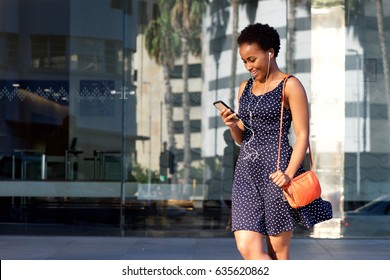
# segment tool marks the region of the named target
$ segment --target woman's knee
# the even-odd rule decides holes
[[[237,244],[237,246],[238,250],[243,258],[246,260],[266,260],[270,259],[269,255],[268,254],[264,252],[263,248],[262,248],[258,246],[253,246],[252,244],[243,242],[239,244]]]
[[[236,245],[238,250],[243,257],[246,258],[247,255],[248,257],[253,249],[253,245],[252,247],[250,244],[251,243],[246,240],[242,239],[236,239]]]
[[[284,260],[289,259],[290,248],[290,244],[292,233],[291,231],[287,231],[289,232],[284,232],[275,236],[271,236],[267,237],[267,244],[269,255],[270,255],[272,259]]]
[[[242,232],[238,234],[235,234],[237,248],[240,253],[244,259],[248,260],[251,259],[269,259],[269,257],[264,251],[263,240],[263,236],[260,234],[254,232],[250,232],[246,233]]]

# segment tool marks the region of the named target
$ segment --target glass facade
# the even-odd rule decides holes
[[[187,30],[181,13],[176,19],[168,12],[175,11],[180,1],[124,0],[0,0],[0,234],[48,234],[146,236],[229,236],[230,197],[236,157],[240,147],[234,143],[212,103],[219,98],[237,109],[237,85],[248,76],[234,45],[236,33],[248,24],[256,21],[268,23],[278,30],[283,45],[277,62],[283,71],[296,75],[306,88],[310,104],[311,118],[311,141],[315,167],[323,189],[323,198],[333,202],[334,218],[309,230],[297,228],[295,236],[335,238],[351,237],[390,238],[390,76],[388,59],[390,16],[390,3],[386,1],[296,0],[240,1],[200,1],[203,8],[194,10],[195,19]]]

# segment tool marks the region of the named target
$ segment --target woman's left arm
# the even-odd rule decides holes
[[[300,165],[303,161],[308,147],[309,139],[309,115],[308,102],[306,92],[303,86],[298,79],[292,78],[287,82],[285,92],[286,104],[290,110],[292,115],[293,127],[296,138],[296,141],[294,146],[292,155],[288,166],[285,172],[290,178],[293,178],[297,171]]]
[[[270,175],[270,177],[274,183],[281,187],[288,183],[295,175],[299,167],[303,162],[308,147],[309,135],[309,115],[308,102],[306,92],[303,86],[297,78],[290,78],[286,84],[285,93],[285,108],[289,108],[292,115],[293,127],[296,139],[292,154],[287,168],[284,172],[278,171]]]

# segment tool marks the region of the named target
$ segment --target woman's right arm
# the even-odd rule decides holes
[[[241,144],[243,139],[243,137],[244,127],[242,123],[239,119],[235,118],[235,114],[232,114],[230,110],[221,110],[220,114],[225,125],[229,127],[232,137],[237,144]],[[239,101],[246,84],[246,81],[240,85],[238,95],[238,101]]]

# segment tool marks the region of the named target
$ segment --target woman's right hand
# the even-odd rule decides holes
[[[219,113],[222,119],[226,126],[233,127],[237,126],[237,124],[239,121],[239,120],[236,115],[236,113],[233,114],[230,110],[226,109],[222,110],[221,109],[220,113]]]

